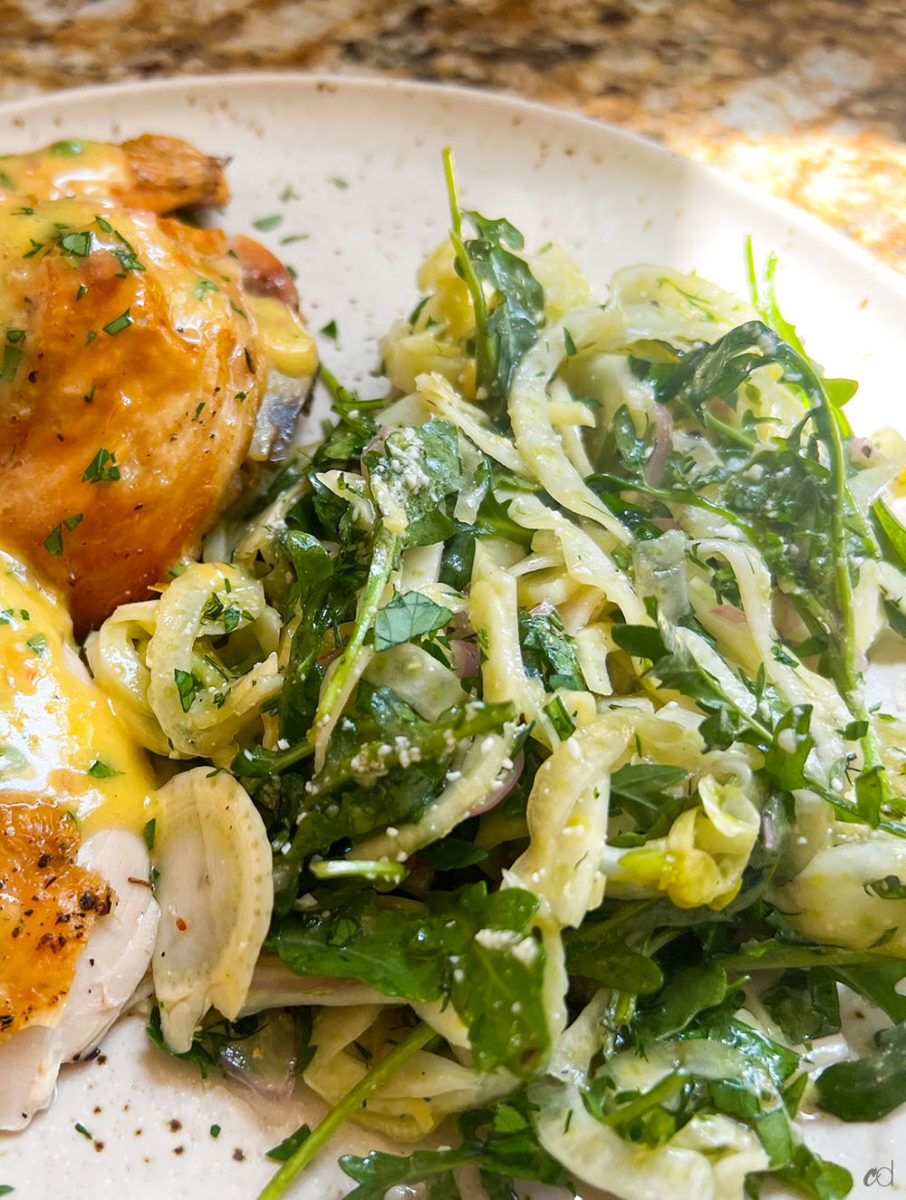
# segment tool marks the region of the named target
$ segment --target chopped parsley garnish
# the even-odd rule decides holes
[[[292,200],[301,198],[291,185],[288,183],[280,194],[279,198],[282,203],[287,203]]]
[[[83,474],[82,481],[91,483],[110,482],[120,480],[120,471],[115,459],[115,452],[111,452],[104,448],[100,448],[95,455]]]
[[[30,237],[31,249],[24,254],[23,253],[23,258],[27,259],[33,257],[44,248],[44,243],[31,238]],[[30,213],[33,210],[29,210]]]
[[[73,139],[66,139],[54,142],[49,148],[49,152],[56,156],[76,156],[83,153],[84,147],[81,141]]]
[[[198,420],[202,411],[205,407],[205,402],[200,402],[197,406],[191,421],[195,422]]]
[[[200,277],[194,288],[194,295],[199,299],[203,299],[208,292],[220,292],[219,286],[207,278]]]
[[[196,677],[191,673],[178,668],[173,671],[181,706],[184,713],[189,712],[196,698],[200,685]]]
[[[79,513],[67,517],[51,531],[49,535],[44,539],[43,544],[48,553],[57,556],[61,555],[63,551],[63,529],[71,531],[83,520],[83,514]]]
[[[97,336],[97,332],[93,329],[89,329],[86,333],[84,345],[87,347],[89,345],[95,340]]]
[[[92,245],[92,234],[87,231],[68,233],[59,240],[60,247],[68,253],[80,257],[86,257],[91,253]]]
[[[104,232],[109,233],[113,233],[113,226],[104,218],[98,215],[95,219],[100,229]]]
[[[285,245],[310,239],[310,233],[297,233],[282,236],[279,240],[281,245]]]
[[[323,335],[333,340],[337,340],[338,336],[338,328],[336,320],[331,320],[321,328],[319,332]]]
[[[332,176],[327,180],[340,190],[347,190],[351,184],[345,179],[338,176]]]
[[[106,778],[112,778],[123,773],[99,759],[92,763],[87,772],[87,774],[93,778],[101,779]]]
[[[88,291],[88,287],[83,283],[78,286],[76,297],[76,302],[80,301]]]
[[[145,824],[142,831],[143,840],[149,851],[154,848],[156,829],[156,818],[151,818]]]
[[[27,639],[27,643],[28,647],[38,654],[43,654],[47,647],[47,639],[44,634],[38,633]]]
[[[248,318],[246,312],[242,308],[238,306],[232,298],[230,298],[229,303],[232,310],[247,320]]]
[[[218,1124],[211,1124],[209,1132],[211,1137],[217,1139],[221,1132],[221,1126]]]
[[[16,186],[8,174],[0,170],[0,186],[12,191],[17,191]]]
[[[255,228],[263,232],[267,232],[276,228],[281,224],[284,218],[282,214],[274,214],[256,219],[252,222]]]
[[[77,1132],[87,1139],[92,1140],[93,1136],[82,1123],[76,1122],[74,1127],[76,1132]]]
[[[121,315],[103,327],[103,331],[111,336],[115,336],[134,323],[128,307]]]
[[[24,333],[21,329],[7,332],[7,343],[4,347],[2,362],[0,362],[0,381],[7,382],[12,382],[15,378],[24,352],[22,347],[17,343],[24,338]]]

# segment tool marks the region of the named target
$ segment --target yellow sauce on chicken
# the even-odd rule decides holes
[[[72,647],[71,621],[60,601],[11,556],[0,550],[0,807],[12,797],[53,804],[74,815],[83,836],[111,824],[140,832],[147,819],[155,781],[143,751],[136,746],[108,699],[90,679]]]

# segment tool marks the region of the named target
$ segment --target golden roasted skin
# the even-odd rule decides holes
[[[120,147],[91,143],[60,143],[38,154],[0,159],[0,527],[5,541],[66,594],[78,632],[97,625],[120,603],[145,596],[183,554],[191,552],[233,494],[239,468],[246,457],[270,371],[308,381],[316,368],[314,345],[294,310],[295,292],[283,268],[266,250],[242,239],[234,249],[222,231],[196,228],[157,214],[183,204],[227,198],[220,164],[173,140],[146,137]]]

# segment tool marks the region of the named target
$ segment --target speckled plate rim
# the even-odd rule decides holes
[[[453,102],[474,102],[485,108],[498,108],[529,119],[533,113],[592,130],[666,160],[692,165],[697,172],[712,176],[722,189],[736,193],[810,230],[822,240],[836,241],[836,251],[883,281],[906,300],[906,277],[815,215],[719,167],[689,159],[656,140],[595,117],[501,91],[472,88],[465,86],[364,74],[350,75],[317,72],[239,70],[220,73],[190,74],[63,89],[0,103],[0,122],[10,121],[14,126],[19,119],[55,106],[71,108],[114,96],[122,98],[186,92],[220,91],[225,85],[256,90],[265,85],[310,87],[317,91],[359,90],[365,93],[385,93],[447,97]]]
[[[282,207],[282,229],[260,236],[279,252],[281,231],[301,228],[314,211],[321,223],[292,248],[313,326],[335,316],[343,333],[323,347],[341,374],[365,382],[377,357],[375,334],[411,306],[415,265],[447,227],[438,147],[453,142],[464,202],[508,215],[532,240],[556,236],[602,285],[612,268],[643,257],[660,257],[742,289],[741,234],[753,233],[759,253],[777,249],[782,256],[781,298],[791,317],[799,317],[810,348],[830,366],[867,379],[871,414],[889,415],[897,355],[906,335],[906,281],[815,218],[716,169],[689,161],[654,143],[588,118],[505,96],[446,86],[357,77],[245,72],[94,87],[29,98],[0,106],[0,144],[11,151],[66,136],[130,136],[146,128],[193,137],[210,152],[235,154],[231,169],[234,197],[223,223],[238,230],[277,205],[278,182],[296,180],[300,195]],[[98,1200],[116,1200],[127,1181],[131,1200],[157,1200],[161,1194],[193,1196],[196,1200],[251,1200],[272,1170],[262,1152],[320,1109],[303,1095],[276,1111],[217,1080],[202,1083],[185,1066],[166,1061],[147,1047],[141,1018],[131,1017],[114,1028],[99,1059],[64,1072],[57,1101],[24,1135],[0,1136],[0,1179],[29,1200],[61,1200],[90,1193]],[[814,1140],[820,1152],[845,1157],[855,1176],[888,1160],[903,1126],[844,1127],[823,1120]],[[327,1161],[291,1193],[306,1200],[340,1196],[342,1182]],[[379,1139],[351,1130],[345,1147],[362,1153]],[[292,124],[300,121],[304,139],[293,141]],[[89,1139],[75,1131],[76,1121],[92,1132]]]

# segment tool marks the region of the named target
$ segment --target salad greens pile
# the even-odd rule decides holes
[[[335,415],[319,442],[264,478],[207,542],[206,559],[227,562],[262,587],[267,606],[229,624],[230,595],[214,589],[191,649],[185,718],[214,691],[224,712],[250,672],[273,660],[280,683],[224,727],[222,741],[201,756],[240,779],[262,817],[273,852],[274,908],[262,958],[277,974],[317,982],[321,1007],[306,1010],[297,1070],[336,1108],[316,1133],[300,1132],[264,1197],[273,1200],[347,1117],[405,1141],[456,1121],[452,1148],[340,1158],[356,1200],[378,1200],[397,1184],[424,1184],[430,1200],[460,1197],[460,1167],[472,1166],[490,1200],[516,1197],[518,1179],[581,1190],[591,1183],[622,1197],[758,1197],[767,1180],[817,1200],[845,1197],[852,1178],[810,1150],[795,1120],[804,1105],[850,1121],[877,1120],[906,1100],[906,744],[901,723],[871,704],[864,681],[872,648],[906,637],[906,533],[893,512],[906,444],[889,430],[870,440],[854,436],[843,408],[855,385],[825,378],[775,304],[772,261],[746,304],[696,276],[644,265],[617,272],[603,305],[556,246],[530,255],[513,225],[458,209],[449,161],[451,239],[421,269],[422,300],[382,343],[389,397],[363,400],[321,367]],[[854,1058],[846,1043],[840,987],[879,1008],[890,1022],[868,1054]],[[206,1023],[192,1049],[214,1061],[232,1032]]]

